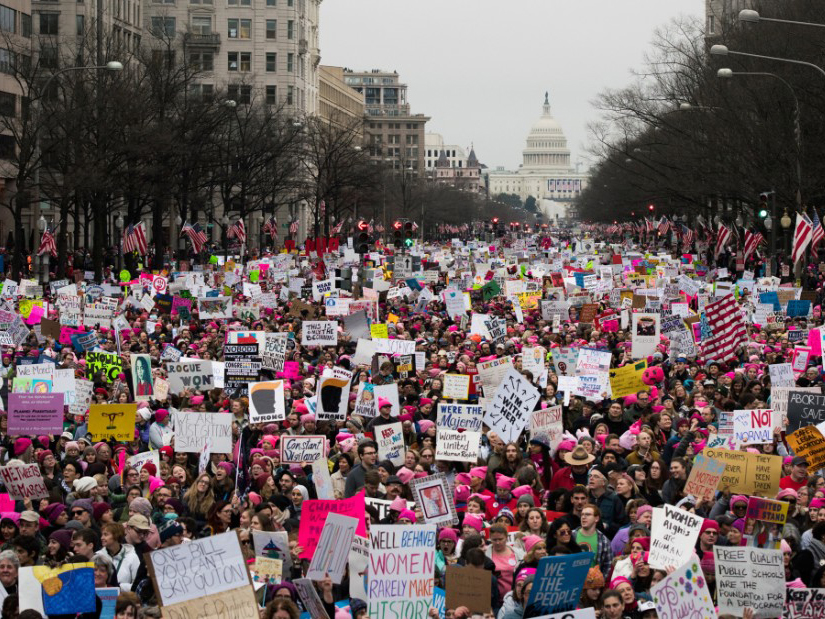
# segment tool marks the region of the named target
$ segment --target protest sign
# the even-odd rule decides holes
[[[543,615],[534,619],[596,619],[595,608],[585,608],[569,611],[564,611],[560,613],[555,613],[548,615]]]
[[[252,383],[249,387],[249,423],[269,423],[285,420],[284,382],[280,380]]]
[[[711,619],[717,616],[712,597],[709,592],[698,558],[694,555],[691,559],[650,588],[650,592],[656,607],[658,619],[678,619],[693,618]]]
[[[735,410],[733,415],[734,437],[738,445],[746,445],[772,443],[774,439],[774,427],[781,427],[781,418],[779,423],[773,418],[772,409],[751,409],[747,410]]]
[[[750,495],[756,494],[774,496],[779,492],[779,482],[782,475],[782,458],[778,456],[750,453],[718,448],[706,448],[702,451],[708,458],[720,460],[725,463],[726,468],[718,487],[720,491]]]
[[[261,353],[262,367],[277,372],[283,371],[286,356],[288,333],[266,333],[263,347],[260,352]]]
[[[87,366],[87,372],[86,376],[91,380],[95,380],[96,374],[102,370],[104,380],[108,383],[113,383],[119,374],[124,373],[122,360],[116,353],[94,352],[88,352],[86,356]]]
[[[162,362],[165,361],[170,361],[175,362],[179,361],[183,353],[172,345],[166,345],[164,348],[160,358]]]
[[[468,569],[464,566],[448,565],[446,569],[446,607],[452,609],[462,606],[467,607],[471,612],[480,613],[487,613],[491,611],[491,588],[492,580],[486,570]]]
[[[130,354],[130,360],[131,370],[134,392],[136,397],[151,399],[154,395],[154,385],[151,367],[151,357],[147,354]]]
[[[358,388],[355,407],[353,414],[361,416],[365,418],[370,418],[374,417],[378,414],[377,405],[377,400],[375,396],[373,383],[360,382]]]
[[[211,361],[200,361],[196,359],[183,358],[178,362],[166,363],[167,380],[169,383],[169,391],[176,394],[180,394],[185,389],[190,389],[198,391],[206,391],[212,388],[214,384]]]
[[[376,426],[374,430],[378,451],[379,461],[390,460],[396,467],[404,465],[405,449],[402,422],[393,423]]]
[[[348,499],[334,500],[307,500],[303,502],[298,534],[298,545],[303,548],[300,558],[311,559],[316,548],[328,513],[336,513],[354,517],[360,520],[355,535],[366,537],[366,527],[363,520],[365,507],[365,495],[363,491]]]
[[[508,372],[495,392],[492,400],[487,407],[483,422],[497,433],[505,443],[516,441],[527,423],[540,396],[539,391],[514,369],[510,368]]]
[[[93,382],[83,379],[75,379],[74,383],[75,397],[74,401],[69,403],[69,411],[72,416],[84,416],[88,410],[93,396]]]
[[[304,321],[302,324],[302,345],[306,347],[315,346],[336,346],[338,341],[337,322],[329,321]]]
[[[374,385],[373,389],[376,400],[376,402],[383,398],[391,402],[391,416],[396,417],[400,415],[400,409],[399,390],[397,384],[391,383],[393,384],[378,385]]]
[[[609,371],[609,379],[613,398],[618,398],[636,394],[638,391],[647,389],[647,386],[642,379],[644,372],[647,368],[647,359],[635,363],[626,365],[620,368],[613,369]]]
[[[370,325],[370,335],[373,340],[382,339],[389,339],[388,328],[387,323],[375,323]]]
[[[720,614],[729,613],[740,617],[745,607],[752,607],[755,619],[763,619],[781,616],[785,602],[785,574],[782,550],[747,547],[729,547],[715,545],[714,549],[717,599]]]
[[[248,343],[224,346],[224,379],[225,387],[229,393],[240,394],[235,396],[248,395],[248,388],[250,383],[258,381],[260,376],[261,363],[258,357],[258,343]],[[218,362],[213,362],[213,382],[214,380],[214,364]]]
[[[147,554],[151,574],[160,602],[164,607],[201,598],[208,595],[224,593],[236,589],[247,588],[251,582],[236,530],[195,540],[190,543],[155,550]]]
[[[478,432],[482,430],[482,420],[484,413],[484,407],[480,405],[456,404],[451,404],[439,403],[437,411],[437,420],[436,424],[439,429],[443,428],[450,430],[466,430]]]
[[[318,387],[318,396],[317,419],[322,420],[345,421],[347,412],[351,377],[353,373],[340,367],[334,367],[331,373],[326,373],[321,376]]]
[[[790,504],[785,501],[768,499],[760,497],[749,497],[744,527],[746,545],[762,548],[778,548],[781,538],[782,528],[787,519]]]
[[[448,399],[466,400],[469,396],[469,392],[470,376],[465,374],[452,374],[448,373],[441,376],[443,383],[443,398]]]
[[[577,357],[575,375],[587,375],[606,372],[610,369],[611,359],[611,354],[610,352],[587,348],[581,348]]]
[[[126,461],[128,465],[133,467],[139,472],[148,461],[154,464],[157,470],[160,466],[160,456],[158,450],[149,450],[151,451],[141,452],[128,457]]]
[[[651,531],[650,554],[648,562],[653,569],[664,569],[683,565],[690,558],[704,518],[673,506],[666,504],[661,507],[654,508]]]
[[[804,457],[813,471],[825,467],[825,438],[817,426],[810,425],[800,428],[793,433],[786,436],[786,440],[796,455]]]
[[[368,588],[370,615],[371,619],[392,619],[398,617],[409,619],[427,619],[433,597],[436,535],[435,525],[413,525],[402,527],[391,525],[373,525],[370,529],[371,550],[369,556]]]
[[[293,582],[303,605],[307,610],[307,615],[312,619],[330,619],[321,601],[317,591],[312,581],[307,578],[296,578]]]
[[[35,500],[50,496],[37,463],[26,464],[18,460],[12,460],[8,465],[0,468],[0,476],[10,498],[15,501],[29,499]]]
[[[444,473],[437,473],[423,478],[414,479],[408,482],[416,502],[421,508],[426,523],[435,525],[458,524],[458,518],[453,500],[453,496]]]
[[[632,318],[632,355],[634,359],[640,359],[653,355],[660,340],[660,322],[661,318],[660,314],[644,313],[633,313]]]
[[[547,351],[544,347],[538,346],[533,347],[525,347],[522,351],[522,369],[531,372],[535,378],[537,376],[545,369],[545,359]]]
[[[804,392],[798,389],[789,391],[787,403],[787,417],[788,421],[786,431],[788,433],[794,432],[801,427],[809,425],[817,425],[825,421],[825,395],[821,394],[819,388],[816,393]]]
[[[199,316],[201,320],[212,320],[232,317],[232,298],[227,296],[218,296],[214,297],[198,297],[198,304]]]
[[[8,393],[8,433],[12,435],[22,435],[61,434],[63,429],[64,394],[60,393]]]
[[[530,436],[532,440],[537,440],[554,450],[561,440],[563,431],[562,412],[562,406],[559,405],[534,411],[530,419]]]
[[[94,441],[112,440],[128,442],[134,440],[136,412],[137,403],[120,403],[116,404],[91,404],[88,422],[88,430]]]
[[[285,464],[298,464],[303,465],[325,458],[327,448],[325,436],[301,435],[289,435],[283,434],[279,442],[279,446],[281,451],[281,462]]]
[[[782,617],[782,619],[822,619],[825,615],[825,589],[787,587],[786,594],[786,601]]]
[[[438,426],[437,430],[436,455],[437,460],[467,462],[474,463],[477,461],[480,447],[481,433],[470,431],[459,432]]]
[[[94,582],[94,562],[78,562],[53,568],[43,565],[20,567],[18,574],[19,611],[31,609],[38,611],[42,617],[75,616],[78,612],[95,616],[96,608],[96,600]],[[61,586],[54,586],[59,582]]]
[[[592,552],[582,552],[560,556],[544,557],[540,560],[534,577],[533,586],[528,599],[525,615],[535,616],[539,613],[546,614],[574,610],[578,605],[585,579],[594,556]]]
[[[791,363],[776,363],[768,366],[770,374],[771,382],[772,387],[778,386],[785,387],[794,387],[796,382],[792,368]]]
[[[480,362],[477,365],[479,379],[487,395],[492,394],[512,367],[512,361],[510,357],[504,357]]]
[[[335,499],[335,493],[332,482],[327,460],[324,458],[311,461],[312,477],[312,482],[315,487],[318,499]]]
[[[377,338],[373,338],[376,353],[383,353],[393,355],[411,355],[415,353],[415,341],[411,340]]]
[[[336,513],[329,513],[327,517],[317,546],[307,571],[306,577],[315,581],[323,580],[328,574],[334,584],[340,584],[343,578],[353,540],[359,519]]]
[[[200,453],[208,438],[212,443],[211,453],[232,453],[232,434],[231,429],[232,415],[220,415],[212,413],[188,412],[175,411],[174,419],[175,451],[187,453]]]
[[[169,606],[163,606],[163,619],[190,619],[194,617],[205,619],[219,619],[229,613],[237,617],[257,617],[258,606],[254,593],[253,588],[249,586],[236,588],[223,592],[206,595],[184,602]]]
[[[556,374],[560,376],[573,376],[579,353],[579,348],[558,348],[551,350],[551,358]]]
[[[725,471],[725,463],[711,459],[702,454],[697,454],[694,459],[694,463],[685,486],[685,493],[692,495],[697,498],[702,498],[707,503],[711,502],[715,495],[716,489]]]

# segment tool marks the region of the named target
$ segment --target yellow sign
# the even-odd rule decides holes
[[[788,443],[791,447],[796,455],[805,457],[808,462],[809,467],[813,470],[817,470],[825,465],[825,438],[816,425],[810,425],[800,428],[786,437]]]
[[[19,302],[19,312],[24,319],[28,319],[34,306],[43,307],[43,302],[38,300],[26,299],[21,299]]]
[[[392,323],[394,324],[398,322],[399,318],[399,317],[392,313],[390,313],[387,317],[387,323]]]
[[[779,484],[782,474],[782,458],[779,456],[756,454],[719,448],[705,448],[702,453],[709,458],[724,461],[726,468],[718,486],[719,490],[733,494],[741,494],[773,497],[779,492]]]
[[[88,423],[88,430],[92,435],[93,441],[100,441],[112,438],[117,441],[130,441],[134,440],[136,409],[136,403],[121,403],[117,404],[91,404]]]
[[[388,339],[388,328],[386,324],[382,323],[378,323],[370,325],[370,331],[372,339]]]
[[[522,309],[535,309],[538,307],[538,303],[542,296],[542,292],[526,292],[522,293],[518,293],[517,296],[520,305]]]
[[[613,398],[618,398],[636,394],[639,391],[647,388],[641,377],[647,368],[647,361],[643,360],[636,363],[610,370],[609,375],[610,384]]]

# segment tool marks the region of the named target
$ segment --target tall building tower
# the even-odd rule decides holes
[[[406,169],[417,175],[423,175],[425,168],[425,124],[431,118],[421,114],[412,114],[407,98],[407,85],[400,82],[397,72],[387,72],[376,69],[368,72],[356,72],[345,68],[344,80],[350,87],[363,94],[366,114],[364,131],[372,161],[383,162],[395,169]]]
[[[173,38],[181,58],[200,71],[197,90],[206,98],[212,97],[218,89],[223,90],[227,99],[231,99],[242,105],[251,103],[256,97],[263,97],[268,105],[286,105],[298,114],[315,114],[318,109],[318,67],[320,59],[318,32],[320,0],[154,0],[146,3],[146,26],[148,43],[161,51],[164,41]],[[117,2],[130,0],[111,0]]]

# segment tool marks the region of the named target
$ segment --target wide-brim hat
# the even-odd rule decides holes
[[[563,460],[568,464],[572,466],[583,465],[587,465],[595,460],[595,456],[587,452],[587,450],[581,445],[577,445],[572,451],[567,453],[563,456]]]

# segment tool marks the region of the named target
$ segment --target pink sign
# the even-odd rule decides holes
[[[82,334],[86,333],[85,329],[72,327],[62,326],[60,332],[59,343],[65,345],[71,346],[72,344],[71,336],[73,335]]]
[[[45,313],[45,311],[43,307],[35,305],[36,306],[32,306],[29,316],[24,322],[29,325],[40,324],[41,320]]]
[[[284,377],[290,380],[297,380],[300,378],[299,369],[300,371],[300,366],[299,362],[293,361],[284,361],[284,369],[283,373]]]
[[[618,332],[619,328],[619,321],[615,319],[610,320],[605,320],[601,321],[601,325],[602,331],[607,332]]]
[[[355,534],[366,538],[365,513],[365,495],[362,491],[349,499],[335,500],[308,500],[303,502],[302,506],[298,537],[298,545],[302,547],[303,551],[299,558],[311,559],[317,546],[327,515],[332,512],[352,517],[358,519],[358,526]]]
[[[8,399],[9,406],[8,417],[8,431],[10,435],[61,434],[63,430],[64,395],[60,393],[10,393]]]

